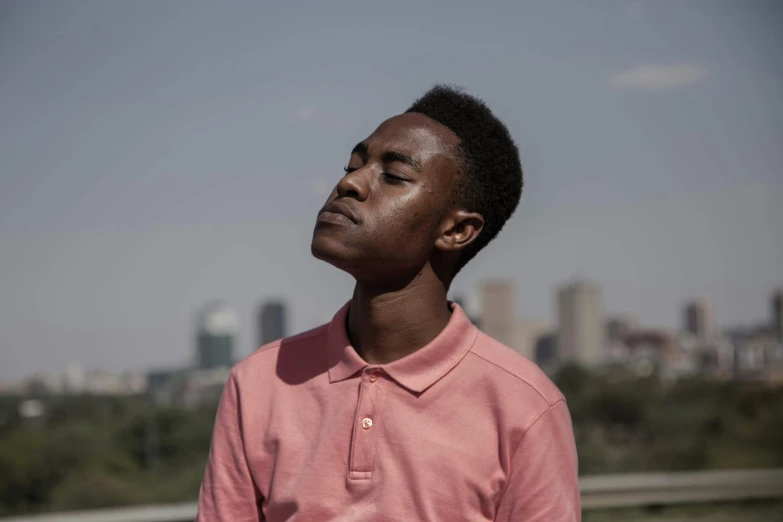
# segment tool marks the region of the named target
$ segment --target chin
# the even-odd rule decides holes
[[[330,264],[341,270],[353,275],[351,268],[355,265],[351,261],[352,257],[345,246],[338,243],[334,238],[324,237],[316,233],[313,237],[311,245],[311,253],[315,258]]]

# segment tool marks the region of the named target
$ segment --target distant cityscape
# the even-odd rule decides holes
[[[718,326],[716,306],[707,297],[694,298],[683,306],[681,329],[650,328],[631,315],[606,316],[602,288],[595,282],[579,280],[565,284],[556,290],[557,322],[521,320],[517,315],[515,302],[516,288],[511,280],[491,280],[483,283],[478,290],[480,305],[470,316],[472,321],[486,333],[538,364],[549,375],[566,365],[576,364],[592,371],[603,371],[620,367],[642,377],[657,375],[663,380],[695,375],[718,379],[783,381],[783,287],[772,291],[769,298],[769,317],[755,324],[721,330]],[[237,313],[223,301],[212,301],[198,312],[193,361],[176,368],[123,372],[119,374],[97,369],[85,370],[79,365],[71,365],[63,373],[40,372],[1,391],[31,396],[47,394],[72,394],[129,395],[149,393],[157,402],[192,407],[217,400],[228,377],[231,366],[237,361],[235,352],[239,321]],[[256,312],[256,346],[261,346],[291,334],[288,330],[288,306],[282,299],[261,302]],[[452,300],[464,307],[464,299],[456,297]],[[35,416],[35,408],[31,406],[29,416]]]
[[[628,369],[641,376],[656,374],[665,380],[694,375],[728,379],[783,381],[783,287],[772,291],[769,298],[769,317],[751,325],[743,325],[722,330],[718,326],[717,311],[713,302],[706,297],[695,298],[686,303],[682,310],[682,323],[680,329],[668,329],[645,326],[638,318],[630,314],[609,316],[605,313],[602,286],[590,281],[575,281],[562,286],[556,291],[557,324],[519,320],[515,314],[514,285],[509,281],[490,281],[483,284],[481,290],[482,304],[480,316],[474,319],[482,330],[534,361],[549,374],[553,373],[566,364],[573,363],[594,371],[600,371],[619,366]]]

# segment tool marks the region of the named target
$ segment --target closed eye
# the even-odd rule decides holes
[[[394,175],[387,172],[382,172],[382,176],[385,182],[394,185],[403,184],[406,180],[400,177],[394,176]]]

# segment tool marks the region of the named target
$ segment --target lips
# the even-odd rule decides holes
[[[319,213],[319,218],[327,218],[330,214],[334,217],[341,216],[348,219],[351,223],[356,224],[360,222],[357,216],[348,205],[338,200],[336,200],[326,204]]]

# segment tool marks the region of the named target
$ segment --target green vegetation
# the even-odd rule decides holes
[[[783,387],[754,383],[744,383],[698,379],[684,379],[664,384],[656,378],[636,379],[622,371],[592,377],[578,367],[564,368],[554,379],[566,396],[572,415],[579,456],[580,474],[744,468],[783,467],[783,400]]]
[[[208,452],[215,409],[189,410],[157,407],[143,397],[117,398],[78,396],[42,398],[48,410],[45,419],[25,421],[17,416],[18,397],[0,400],[0,418],[5,421],[0,426],[0,516],[16,514],[188,500],[196,499]]]
[[[41,396],[47,413],[40,419],[21,419],[18,413],[20,397],[0,397],[0,516],[37,512],[196,500],[208,451],[215,408],[185,409],[156,406],[145,397]],[[611,473],[631,471],[681,470],[757,467],[783,467],[783,388],[753,383],[734,383],[694,379],[663,383],[654,378],[636,379],[620,371],[593,377],[577,367],[569,367],[554,378],[567,397],[573,418],[582,474]],[[699,520],[699,507],[672,508],[657,512],[634,510],[586,514],[585,520],[664,520],[660,513],[669,513],[674,520]],[[764,512],[781,508],[781,503],[753,503],[762,518],[753,518],[750,514],[741,520],[766,520]],[[731,516],[732,509],[721,510],[722,516]]]

